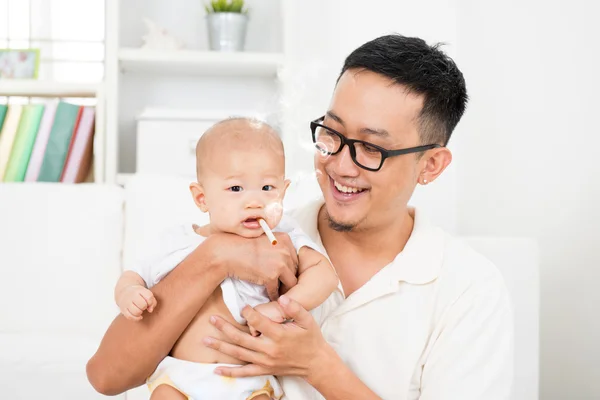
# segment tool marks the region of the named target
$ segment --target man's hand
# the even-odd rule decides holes
[[[143,319],[142,313],[146,310],[151,313],[157,305],[157,301],[152,292],[143,286],[139,285],[130,285],[120,290],[116,297],[117,304],[121,312],[128,320],[139,321]]]
[[[267,317],[272,321],[276,323],[283,323],[286,319],[286,317],[282,307],[281,307],[277,301],[270,302],[261,304],[253,308],[261,314]],[[249,323],[250,332],[252,336],[259,336],[260,332],[254,327]]]
[[[274,246],[263,236],[251,239],[244,238],[237,235],[218,233],[207,238],[202,246],[209,246],[212,254],[211,259],[214,265],[224,269],[227,276],[265,286],[271,300],[276,300],[279,296],[279,281],[286,287],[293,287],[297,282],[296,273],[298,265],[298,259],[296,251],[288,235],[284,233],[274,233],[279,243]]]
[[[247,333],[239,330],[218,316],[211,317],[211,323],[227,336],[229,343],[210,337],[204,338],[203,343],[211,348],[249,363],[243,366],[230,368],[220,367],[216,369],[216,373],[224,376],[235,377],[240,377],[266,375],[294,375],[303,377],[310,382],[314,382],[327,375],[328,360],[332,357],[337,357],[334,351],[325,341],[315,320],[301,305],[284,295],[279,298],[279,302],[288,319],[293,319],[293,322],[278,324],[246,305],[242,314],[249,324],[262,333],[260,337],[254,337]]]

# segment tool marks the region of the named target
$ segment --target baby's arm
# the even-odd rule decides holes
[[[299,260],[298,275],[298,283],[284,294],[290,298],[296,301],[309,311],[323,303],[335,289],[338,284],[338,279],[330,263],[325,256],[309,247],[305,246],[300,249],[298,256]],[[255,310],[268,317],[274,322],[283,323],[286,319],[285,313],[277,301],[261,304],[255,307]],[[249,325],[252,336],[256,336],[260,333],[253,327]]]
[[[145,283],[140,275],[132,271],[125,271],[121,276],[118,281],[114,292],[115,300],[122,314],[129,320],[138,321],[142,319],[143,310],[148,310],[148,312],[152,312],[157,302],[152,292],[147,288]]]
[[[322,304],[337,287],[338,283],[338,278],[331,264],[325,256],[312,248],[305,246],[300,249],[298,256],[299,261],[298,274],[298,283],[288,291],[286,295],[300,304],[309,311]]]

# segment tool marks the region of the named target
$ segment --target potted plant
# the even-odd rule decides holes
[[[205,6],[207,14],[207,20],[210,48],[211,50],[222,51],[243,51],[245,42],[248,18],[248,12],[245,6],[244,0],[214,0]]]

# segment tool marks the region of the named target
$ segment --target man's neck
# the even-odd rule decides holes
[[[384,224],[380,224],[368,226],[359,226],[349,231],[337,231],[330,226],[325,206],[324,204],[318,214],[318,229],[321,237],[333,238],[337,242],[343,243],[348,246],[357,247],[364,250],[365,254],[372,252],[377,253],[384,249],[388,249],[396,254],[403,249],[411,234],[414,222],[414,209],[406,208],[390,219]],[[394,249],[400,249],[395,252]]]
[[[342,285],[347,296],[393,260],[404,248],[412,232],[414,221],[414,214],[408,209],[403,210],[385,224],[363,227],[347,232],[340,232],[333,229],[329,224],[329,220],[324,205],[319,212],[318,223],[319,234],[328,254],[342,281]]]

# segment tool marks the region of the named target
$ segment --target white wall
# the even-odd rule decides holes
[[[462,234],[523,235],[537,238],[541,246],[541,399],[600,399],[600,321],[599,317],[600,293],[598,289],[600,254],[596,248],[600,235],[600,166],[595,158],[600,142],[600,130],[597,120],[600,87],[598,45],[600,35],[598,3],[583,0],[568,2],[532,0],[506,0],[502,2],[484,2],[473,0],[459,0],[458,19],[459,64],[466,76],[471,102],[457,138],[459,153],[456,158],[458,169],[458,227]]]
[[[323,115],[327,109],[335,82],[343,64],[344,58],[355,48],[367,41],[383,34],[396,33],[419,36],[429,41],[443,41],[449,44],[446,49],[451,54],[456,53],[456,13],[454,0],[424,0],[416,2],[384,0],[357,1],[337,0],[291,0],[286,2],[286,13],[284,46],[287,58],[287,69],[283,74],[283,109],[285,117],[285,139],[288,171],[294,181],[312,179],[310,175],[313,170],[313,149],[308,122]],[[454,165],[450,167],[438,181],[424,188],[419,188],[411,202],[428,212],[429,216],[448,231],[455,232],[457,227],[456,212],[456,175]]]
[[[447,229],[466,235],[531,236],[540,242],[542,302],[541,337],[541,399],[600,399],[600,345],[595,341],[600,335],[600,313],[595,309],[600,303],[600,290],[595,289],[599,277],[600,254],[593,249],[600,236],[600,213],[594,205],[600,204],[600,165],[594,159],[596,148],[600,146],[600,129],[595,121],[600,105],[598,99],[600,88],[598,53],[599,25],[594,23],[600,13],[596,2],[580,0],[573,1],[507,0],[500,2],[483,2],[475,0],[432,0],[415,2],[391,0],[352,1],[332,0],[288,1],[285,47],[292,61],[284,88],[284,102],[289,168],[301,177],[312,170],[308,121],[321,115],[326,107],[344,56],[355,47],[378,35],[391,32],[420,36],[431,42],[443,41],[450,44],[444,49],[454,57],[465,74],[471,99],[467,113],[450,144],[455,160],[440,182],[416,192],[414,202],[430,209],[437,221]]]

